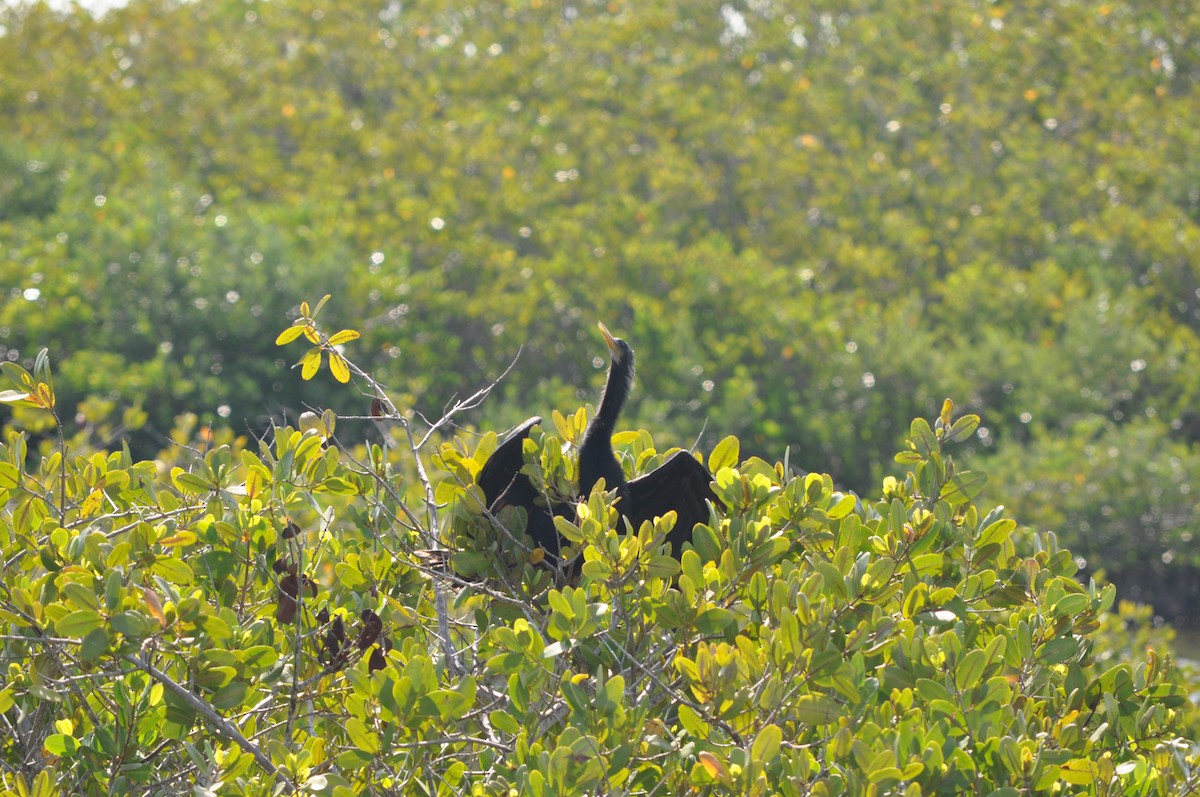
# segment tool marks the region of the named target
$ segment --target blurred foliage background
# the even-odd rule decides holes
[[[947,395],[985,421],[965,456],[992,475],[987,496],[1033,527],[1053,530],[1090,570],[1103,569],[1122,591],[1185,624],[1200,624],[1200,541],[1196,540],[1200,426],[1200,159],[1200,7],[1186,0],[1028,3],[817,0],[800,8],[765,0],[702,4],[665,0],[490,3],[137,0],[99,16],[25,3],[0,8],[0,356],[28,365],[42,346],[56,359],[60,405],[102,446],[128,435],[139,453],[156,452],[181,413],[253,433],[312,404],[351,414],[368,400],[334,383],[303,384],[273,339],[301,299],[334,293],[329,322],[363,330],[353,355],[410,406],[431,414],[499,374],[520,350],[517,366],[472,423],[490,429],[594,400],[606,362],[596,320],[633,343],[642,369],[626,423],[680,446],[738,434],[748,453],[831,474],[841,486],[864,491],[886,474],[911,417],[934,415]],[[38,418],[19,414],[10,421],[38,430]]]

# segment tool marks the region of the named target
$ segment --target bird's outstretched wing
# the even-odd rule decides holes
[[[541,423],[541,417],[533,416],[511,431],[506,439],[500,443],[481,469],[477,481],[484,494],[489,510],[499,497],[507,490],[524,465],[523,444],[533,426]]]
[[[667,537],[674,558],[681,557],[683,542],[690,541],[695,524],[709,521],[709,511],[705,500],[717,503],[718,499],[711,486],[712,477],[707,468],[686,451],[679,451],[670,457],[660,468],[627,483],[624,500],[629,504],[622,512],[636,532],[643,521],[660,517],[673,509],[677,514],[677,523]]]
[[[541,423],[541,417],[534,416],[515,428],[497,448],[481,469],[477,482],[483,491],[489,512],[496,516],[505,506],[519,507],[525,510],[527,522],[524,530],[536,547],[542,548],[548,556],[556,559],[564,542],[554,526],[553,514],[572,516],[570,504],[558,504],[548,507],[545,497],[521,470],[524,465],[523,444],[533,426]]]

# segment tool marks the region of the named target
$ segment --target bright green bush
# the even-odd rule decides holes
[[[1193,742],[1184,737],[1191,703],[1165,650],[1129,655],[1109,617],[1114,590],[1074,581],[1075,562],[1050,533],[1019,539],[1015,521],[975,503],[985,477],[957,466],[946,449],[975,433],[976,416],[913,421],[898,461],[908,473],[865,496],[837,491],[827,474],[796,475],[757,457],[743,458],[734,437],[718,443],[707,459],[721,504],[677,563],[655,545],[671,519],[621,535],[607,496],[594,493],[563,531],[585,558],[579,583],[567,586],[505,540],[482,514],[473,480],[497,438],[429,438],[380,394],[385,441],[350,450],[334,434],[354,419],[312,415],[260,442],[202,432],[154,460],[134,461],[127,452],[29,455],[23,435],[11,433],[0,451],[0,657],[6,672],[0,692],[5,793],[142,794],[270,794],[282,784],[304,794],[730,794],[1173,794],[1200,787]],[[583,412],[536,433],[526,455],[530,472],[550,483],[571,482]],[[380,388],[331,348],[354,332],[325,337],[307,306],[285,340],[304,337],[316,344],[302,362]],[[7,364],[13,387],[0,401],[55,407],[49,367],[44,357],[33,375]],[[631,472],[653,469],[665,455],[643,430],[613,440]],[[460,545],[452,566],[487,571],[480,581],[425,568],[414,549]],[[372,612],[383,620],[379,642],[363,636]]]
[[[1040,437],[1028,444],[1019,458],[1013,450],[1002,450],[988,461],[989,472],[1011,487],[1004,501],[1018,517],[1040,517],[1090,572],[1102,571],[1123,593],[1154,604],[1157,612],[1189,626],[1196,624],[1197,574],[1200,563],[1195,554],[1195,526],[1191,521],[1200,500],[1193,489],[1194,474],[1200,473],[1200,457],[1191,447],[1175,441],[1166,425],[1158,418],[1141,418],[1122,425],[1081,421],[1073,425],[1071,434],[1056,438]]]

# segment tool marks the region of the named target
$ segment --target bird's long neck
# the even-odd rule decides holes
[[[625,484],[623,471],[612,450],[611,438],[621,411],[632,387],[633,373],[632,357],[627,357],[621,362],[612,362],[598,410],[586,429],[580,448],[579,465],[579,492],[585,497],[600,478],[605,479],[607,489],[613,489]]]
[[[627,357],[622,362],[611,365],[597,413],[590,423],[588,428],[595,427],[598,431],[603,430],[607,436],[611,437],[622,409],[632,388],[633,372],[631,359]]]

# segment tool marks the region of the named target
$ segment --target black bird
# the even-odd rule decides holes
[[[617,491],[616,509],[636,533],[643,521],[650,521],[673,510],[678,514],[676,524],[667,536],[674,557],[680,558],[684,542],[690,541],[695,525],[710,519],[706,501],[718,502],[711,488],[712,476],[704,466],[686,451],[678,451],[655,471],[628,482],[612,448],[611,439],[617,420],[633,386],[635,356],[628,343],[612,336],[603,324],[598,324],[611,353],[611,363],[599,408],[586,429],[579,450],[579,496],[585,500],[601,477],[605,482],[605,489]]]
[[[677,523],[667,538],[676,559],[681,555],[683,543],[690,540],[695,524],[706,522],[709,516],[706,501],[718,501],[710,486],[712,477],[705,467],[687,452],[679,451],[657,470],[628,482],[612,449],[611,438],[621,411],[632,389],[635,357],[631,348],[625,341],[613,337],[603,324],[598,324],[611,353],[611,363],[598,410],[586,429],[579,449],[578,468],[579,475],[578,496],[585,500],[600,479],[604,479],[606,489],[617,491],[616,509],[635,531],[645,522],[673,510],[677,513]],[[513,430],[485,463],[477,479],[489,511],[495,516],[506,506],[519,506],[525,509],[528,519],[526,531],[535,544],[556,560],[565,542],[554,527],[553,515],[573,516],[571,504],[554,501],[548,508],[545,498],[521,470],[524,463],[523,444],[533,426],[541,422],[540,417],[532,417]]]

